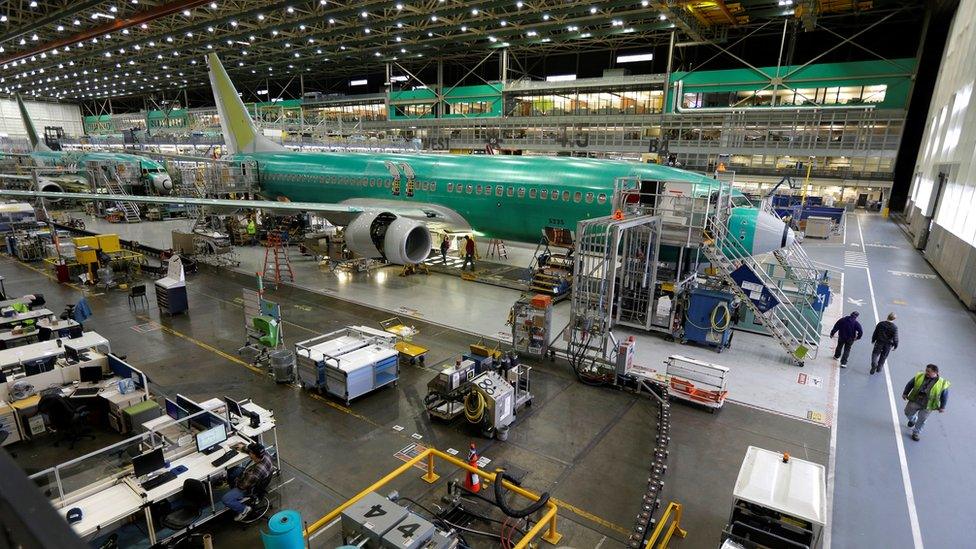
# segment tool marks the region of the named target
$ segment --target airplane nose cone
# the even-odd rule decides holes
[[[753,255],[771,252],[792,244],[795,242],[795,234],[790,227],[775,215],[769,212],[763,211],[758,211],[752,250]]]
[[[161,194],[170,192],[172,190],[173,186],[172,180],[170,176],[166,174],[152,174],[151,179],[152,183],[156,191]]]

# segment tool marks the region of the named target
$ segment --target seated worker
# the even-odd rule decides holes
[[[251,511],[251,507],[242,503],[250,494],[253,488],[270,477],[273,472],[273,462],[270,455],[260,443],[255,442],[247,445],[246,451],[252,461],[245,466],[236,466],[228,471],[228,483],[231,489],[221,497],[223,503],[236,514],[234,521],[243,521]]]

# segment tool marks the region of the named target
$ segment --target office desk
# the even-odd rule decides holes
[[[53,315],[55,313],[45,308],[19,313],[9,317],[0,317],[0,329],[4,329],[9,326],[29,320],[37,319],[41,317]]]
[[[73,530],[81,537],[85,538],[97,533],[101,529],[119,522],[141,510],[145,513],[149,532],[150,544],[155,545],[157,541],[152,519],[151,504],[172,497],[181,491],[185,480],[190,478],[206,481],[217,473],[244,462],[249,457],[244,453],[239,453],[221,466],[214,467],[210,463],[235,444],[248,442],[235,434],[222,444],[222,449],[210,455],[203,454],[195,451],[171,462],[170,469],[183,465],[187,467],[186,471],[180,474],[175,479],[146,492],[132,476],[122,477],[113,485],[79,500],[63,504],[58,510],[63,518],[70,508],[81,508],[83,515],[82,520],[72,525]]]
[[[76,321],[72,319],[63,320],[59,319],[53,321],[48,318],[43,318],[37,322],[38,333],[49,333],[48,339],[51,337],[59,337],[63,338],[78,337],[82,337],[82,326]]]
[[[16,304],[27,304],[31,301],[22,297],[17,298],[8,299],[4,300],[0,300],[0,309],[10,307]]]
[[[116,484],[79,501],[70,503],[58,510],[63,518],[69,509],[77,507],[83,511],[82,520],[71,525],[72,529],[81,537],[86,537],[92,535],[102,528],[115,524],[138,511],[143,503],[142,497],[125,482],[121,481]]]
[[[78,338],[61,340],[61,346],[58,345],[58,340],[50,340],[22,346],[11,349],[0,350],[0,368],[7,372],[8,378],[15,377],[6,371],[15,369],[22,370],[21,363],[53,356],[62,356],[65,352],[65,346],[78,351],[84,351],[96,347],[109,347],[109,341],[95,332],[87,332]]]
[[[13,330],[8,330],[0,332],[0,350],[4,349],[8,349],[37,342],[39,339],[39,329],[35,329],[30,331],[23,331],[19,333],[14,333]]]
[[[272,411],[266,409],[252,402],[248,402],[241,405],[244,410],[250,411],[258,414],[260,421],[258,427],[250,427],[249,418],[238,418],[233,426],[236,431],[260,443],[268,449],[269,446],[264,439],[264,434],[271,430],[274,441],[273,445],[276,467],[280,470],[281,466],[280,461],[280,455],[277,450],[278,446],[276,423]]]

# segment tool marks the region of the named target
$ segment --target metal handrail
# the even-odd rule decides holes
[[[710,223],[710,228],[715,239],[715,248],[724,255],[724,248],[728,247],[739,261],[748,266],[755,276],[766,286],[768,290],[779,302],[782,307],[772,307],[768,312],[785,324],[791,336],[806,345],[811,349],[816,349],[820,341],[811,341],[810,334],[818,333],[818,330],[809,323],[806,318],[796,312],[792,302],[775,283],[762,267],[748,252],[738,240],[727,236],[727,227],[713,219]],[[801,336],[795,334],[788,328],[796,328]]]
[[[499,473],[484,471],[450,455],[433,448],[428,448],[402,465],[308,526],[302,533],[306,538],[332,521],[346,509],[368,494],[378,490],[422,461],[426,461],[427,471],[420,478],[431,485],[440,478],[434,471],[434,457],[439,458],[470,473],[475,474],[486,481],[495,483]],[[532,540],[545,528],[546,532],[540,538],[555,546],[563,537],[557,530],[557,505],[550,499],[545,506],[546,510],[543,515],[529,531],[525,533],[512,549],[525,549]],[[505,488],[533,502],[540,501],[540,496],[510,482],[504,478],[500,479]]]
[[[681,538],[685,538],[688,532],[681,528],[680,524],[683,511],[683,505],[672,501],[668,505],[657,524],[654,530],[649,537],[644,549],[655,549],[655,542],[657,549],[666,549],[669,545],[671,538],[676,534]],[[668,520],[673,514],[673,519],[669,524]]]

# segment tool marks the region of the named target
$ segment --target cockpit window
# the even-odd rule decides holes
[[[731,198],[732,206],[735,207],[752,207],[751,201],[747,197],[743,196],[734,196]]]

